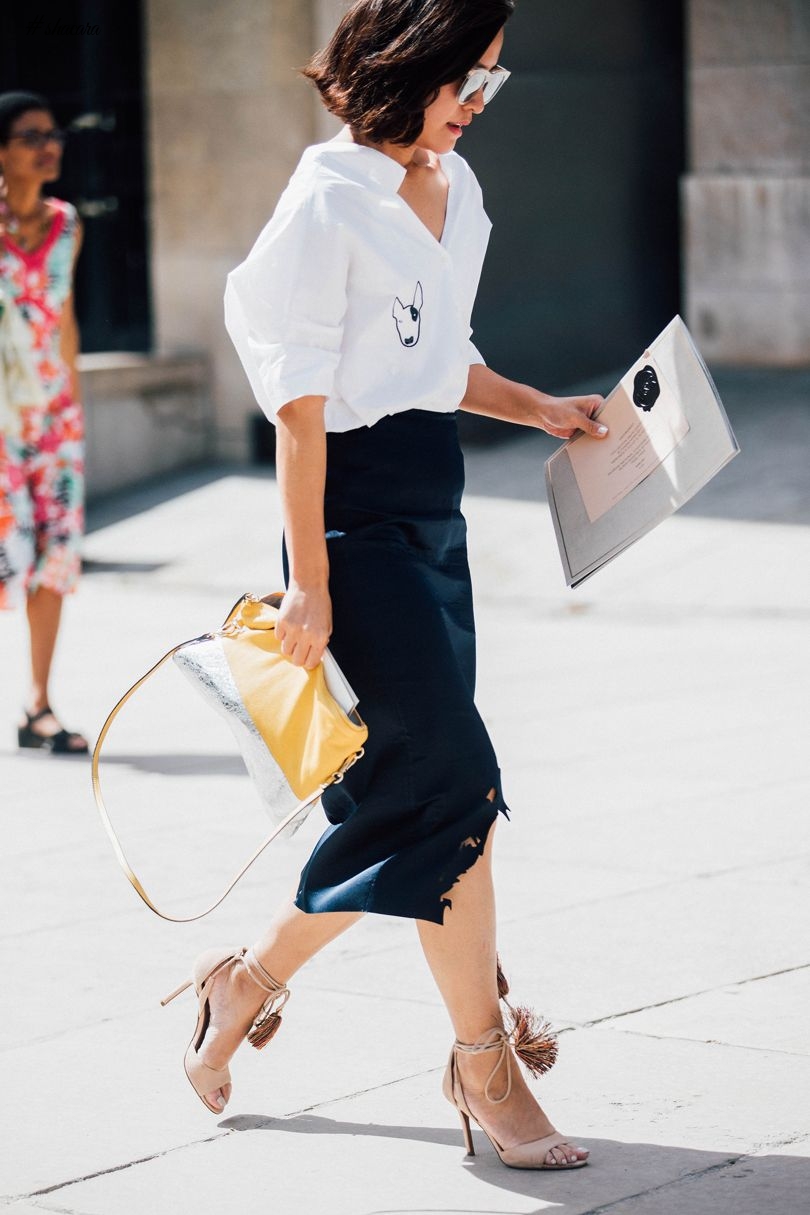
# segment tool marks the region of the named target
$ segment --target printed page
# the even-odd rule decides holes
[[[548,501],[567,585],[576,587],[690,500],[740,449],[709,372],[680,316],[674,318],[610,395],[601,414],[611,428],[610,437],[602,442],[580,436],[567,442],[548,459],[545,470]]]
[[[601,441],[582,434],[568,444],[567,451],[589,520],[593,523],[619,502],[655,470],[683,439],[689,430],[689,423],[677,398],[668,385],[655,359],[647,352],[622,379],[599,414],[599,420],[609,426],[609,436]]]

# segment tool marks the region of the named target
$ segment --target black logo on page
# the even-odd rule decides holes
[[[656,372],[652,366],[647,365],[638,371],[634,379],[633,398],[634,404],[647,413],[651,410],[660,396],[661,388]]]

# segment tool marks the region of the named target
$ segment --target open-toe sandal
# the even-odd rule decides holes
[[[542,1138],[507,1148],[500,1144],[494,1133],[470,1110],[459,1073],[458,1058],[459,1054],[498,1054],[483,1090],[483,1099],[494,1107],[509,1099],[512,1089],[512,1050],[533,1076],[537,1077],[547,1072],[557,1059],[557,1040],[549,1025],[526,1007],[513,1007],[506,998],[510,988],[498,960],[497,971],[498,995],[506,1006],[509,1031],[495,1026],[470,1045],[456,1040],[452,1048],[443,1083],[443,1094],[459,1113],[467,1155],[475,1155],[470,1123],[471,1118],[485,1134],[502,1162],[510,1168],[557,1170],[580,1168],[587,1164],[587,1152],[573,1144],[565,1135],[555,1132]],[[497,1099],[491,1095],[492,1083],[505,1068],[505,1092]],[[566,1158],[559,1162],[555,1157],[554,1149],[560,1149]],[[575,1160],[569,1159],[571,1152],[577,1153]]]
[[[24,710],[26,724],[18,727],[18,745],[20,749],[40,749],[55,754],[87,755],[89,750],[88,743],[80,733],[61,728],[52,735],[46,735],[34,729],[34,725],[46,716],[52,715],[52,710],[48,705],[33,715]]]
[[[213,1113],[220,1114],[223,1108],[208,1101],[206,1095],[214,1092],[231,1083],[229,1068],[213,1069],[202,1062],[200,1054],[210,1022],[210,1007],[209,998],[214,980],[233,963],[242,962],[251,978],[268,996],[255,1016],[247,1033],[247,1040],[257,1049],[262,1049],[272,1038],[281,1024],[281,1010],[289,997],[289,989],[274,979],[259,962],[252,948],[221,947],[207,950],[196,958],[193,968],[193,976],[160,1002],[163,1007],[194,984],[198,999],[198,1012],[196,1025],[184,1058],[184,1067],[187,1078],[205,1106]]]

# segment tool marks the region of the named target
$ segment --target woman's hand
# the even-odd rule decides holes
[[[311,670],[318,665],[329,640],[332,629],[332,616],[331,599],[326,586],[309,589],[301,588],[292,580],[282,600],[276,627],[276,635],[281,644],[281,652],[294,664]]]
[[[554,397],[537,392],[536,412],[539,426],[553,436],[568,440],[578,429],[595,438],[604,438],[608,433],[608,427],[595,420],[595,416],[604,404],[604,397],[597,395],[566,397]]]

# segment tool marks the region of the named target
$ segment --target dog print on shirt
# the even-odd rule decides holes
[[[399,297],[395,297],[392,309],[392,315],[395,321],[400,342],[404,346],[410,348],[418,343],[421,325],[421,312],[423,305],[423,290],[421,284],[418,280],[411,304],[403,304]]]

